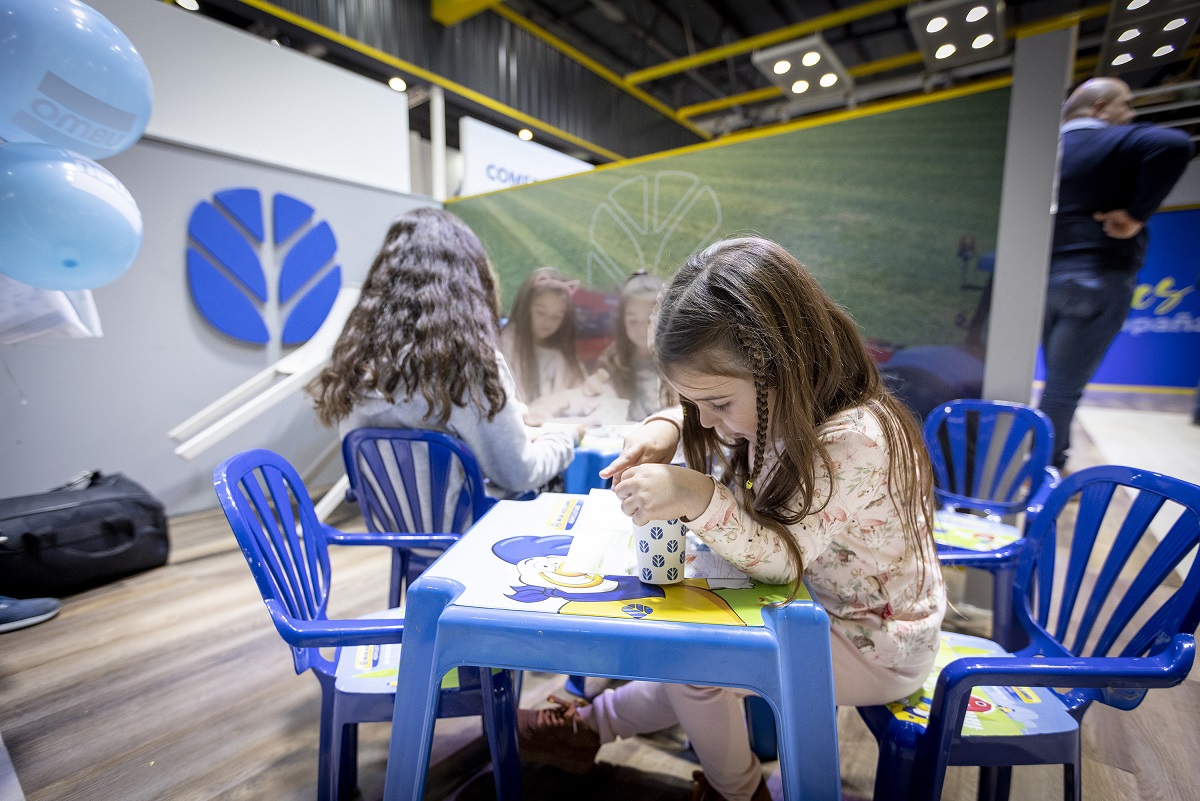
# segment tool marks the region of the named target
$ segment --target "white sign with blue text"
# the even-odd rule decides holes
[[[468,117],[462,117],[460,121],[460,148],[463,158],[463,179],[460,195],[474,195],[582,172],[593,169],[592,165],[532,141],[525,141],[508,132]]]

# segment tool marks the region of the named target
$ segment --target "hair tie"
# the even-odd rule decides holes
[[[540,274],[534,278],[533,287],[548,287],[562,290],[572,297],[582,284],[581,279],[566,280],[566,281],[544,274]]]

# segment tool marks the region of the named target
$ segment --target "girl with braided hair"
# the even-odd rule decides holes
[[[842,705],[875,705],[897,700],[919,689],[932,666],[945,607],[945,590],[932,537],[933,507],[932,472],[916,419],[886,390],[849,314],[822,290],[807,269],[780,246],[760,237],[724,240],[691,257],[662,293],[655,330],[655,353],[660,370],[682,399],[681,408],[651,416],[628,436],[621,455],[600,474],[611,477],[624,511],[640,524],[652,519],[684,518],[692,532],[737,568],[761,581],[791,585],[793,597],[802,580],[829,615],[836,701]],[[599,695],[590,706],[577,702],[521,715],[523,740],[537,740],[554,731],[562,748],[590,735],[596,744],[681,723],[702,763],[694,799],[766,800],[761,766],[750,751],[739,690],[634,682]],[[681,437],[688,467],[670,465]]]

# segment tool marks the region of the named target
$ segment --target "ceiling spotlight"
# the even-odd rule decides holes
[[[940,31],[946,27],[949,21],[944,17],[939,16],[929,20],[926,26],[926,31],[930,33],[935,33]]]
[[[1119,66],[1128,63],[1134,59],[1130,53],[1122,53],[1114,58],[1111,62],[1113,66]]]
[[[518,131],[518,136],[521,140],[525,141],[529,141],[533,139],[533,132],[526,128],[523,128]]]
[[[844,103],[846,93],[853,89],[854,79],[848,74],[837,53],[828,44],[819,33],[753,52],[751,60],[755,68],[789,101],[806,106],[819,100],[836,97]],[[967,0],[978,3],[985,0]],[[789,68],[782,70],[781,63]]]
[[[1149,3],[1149,0],[1130,0],[1126,8],[1131,11],[1139,9],[1145,6]]]
[[[1165,45],[1160,47],[1153,52],[1152,56],[1156,58],[1166,55],[1174,51],[1175,47],[1172,45]]]
[[[1136,28],[1132,28],[1121,33],[1117,40],[1120,42],[1128,41],[1140,35],[1140,30]]]
[[[398,92],[404,92],[408,88],[406,83],[402,78],[395,76],[389,79],[388,84],[389,87]]]
[[[199,11],[199,3],[195,0],[176,0],[176,4],[185,9],[191,11]]]
[[[1183,26],[1188,22],[1185,18],[1177,18],[1170,21],[1164,25],[1163,31],[1171,31]]]
[[[975,22],[985,17],[988,13],[988,8],[984,6],[976,6],[970,10],[966,16],[966,22]]]
[[[972,43],[972,48],[977,50],[988,46],[995,40],[991,33],[985,33],[976,37]]]
[[[956,52],[956,47],[952,44],[945,44],[940,46],[935,53],[935,58],[940,59],[948,58]]]

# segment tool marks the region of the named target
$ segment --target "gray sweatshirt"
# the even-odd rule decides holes
[[[495,354],[508,401],[490,423],[475,405],[453,406],[448,422],[444,426],[429,418],[429,407],[421,394],[389,404],[379,393],[359,403],[339,425],[339,435],[344,438],[351,430],[368,427],[428,429],[447,433],[463,441],[474,454],[485,477],[504,494],[514,494],[539,487],[564,470],[574,457],[574,436],[563,430],[543,430],[527,427],[523,420],[524,405],[519,401],[515,382],[502,354],[497,350]]]

